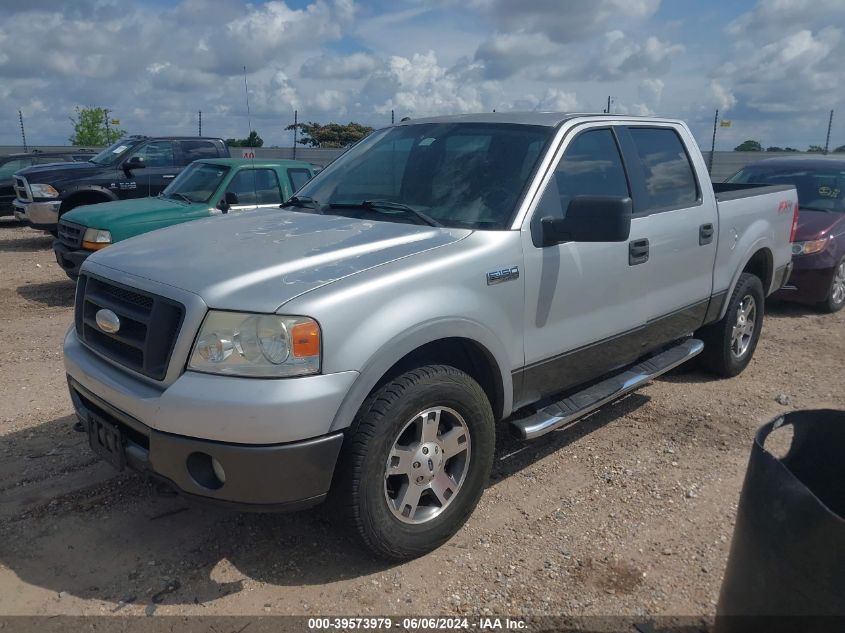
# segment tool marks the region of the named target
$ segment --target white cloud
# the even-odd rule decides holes
[[[322,55],[308,59],[300,68],[300,74],[305,77],[320,79],[339,79],[343,80],[364,78],[378,66],[378,60],[375,56],[365,53],[355,53],[347,56],[338,56]]]

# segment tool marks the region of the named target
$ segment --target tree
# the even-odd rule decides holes
[[[734,151],[743,152],[758,152],[763,150],[762,145],[758,141],[748,139],[733,149]]]
[[[301,135],[297,140],[298,143],[315,147],[342,148],[357,142],[373,132],[373,128],[354,122],[346,124],[330,123],[323,125],[313,122],[286,126],[288,130],[298,129]]]
[[[810,153],[824,153],[824,148],[818,145],[810,145],[807,151]]]
[[[837,147],[832,151],[835,153],[845,153],[845,145],[842,145]]]
[[[794,148],[788,146],[784,147],[775,146],[771,146],[765,149],[768,152],[798,152],[798,150]]]
[[[126,135],[126,131],[106,124],[111,111],[104,108],[96,107],[76,107],[76,118],[70,117],[74,131],[69,141],[72,145],[87,146],[105,146],[110,145]]]
[[[253,130],[250,133],[247,138],[241,139],[230,138],[226,140],[226,144],[231,147],[262,147],[264,142],[262,138],[258,135],[257,131]]]

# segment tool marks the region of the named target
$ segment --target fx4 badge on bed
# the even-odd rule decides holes
[[[519,270],[517,266],[493,271],[487,273],[487,284],[492,285],[511,280],[515,280],[519,278]]]

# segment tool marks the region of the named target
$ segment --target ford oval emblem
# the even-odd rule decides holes
[[[120,320],[114,312],[108,309],[101,309],[97,311],[95,318],[98,328],[102,331],[108,333],[113,334],[119,331],[121,325]]]

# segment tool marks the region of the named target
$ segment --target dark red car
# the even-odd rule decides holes
[[[845,160],[835,158],[809,157],[769,159],[750,164],[729,178],[727,182],[738,183],[791,184],[797,187],[800,208],[797,231],[793,241],[793,271],[787,286],[776,294],[778,298],[816,305],[828,312],[835,312],[845,307]]]

